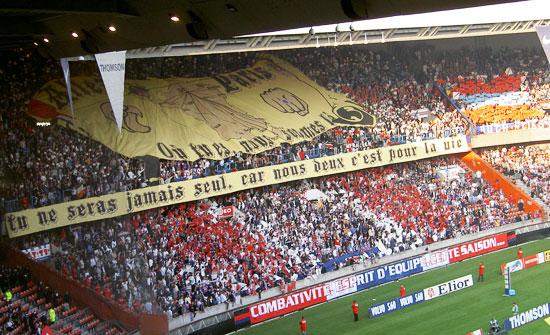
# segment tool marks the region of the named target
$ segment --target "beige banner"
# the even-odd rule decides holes
[[[10,238],[16,237],[69,225],[109,218],[174,204],[208,198],[253,188],[299,180],[359,170],[439,156],[470,151],[465,135],[449,138],[419,142],[337,155],[236,172],[134,190],[80,200],[7,214],[5,220]]]
[[[163,159],[193,161],[200,158],[221,159],[232,156],[238,152],[250,154],[259,153],[279,146],[283,143],[296,143],[311,139],[337,126],[350,126],[371,127],[377,120],[344,95],[327,91],[288,63],[273,57],[266,57],[248,68],[233,72],[204,78],[182,78],[135,80],[126,80],[122,132],[117,128],[109,100],[100,79],[96,77],[75,77],[71,81],[75,115],[73,119],[67,100],[65,84],[60,80],[49,82],[34,95],[29,105],[29,114],[39,120],[56,119],[59,124],[87,136],[128,157],[151,155]]]

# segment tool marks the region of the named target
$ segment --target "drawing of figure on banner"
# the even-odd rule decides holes
[[[268,128],[267,122],[263,119],[254,117],[227,102],[227,95],[223,93],[219,90],[220,86],[197,83],[176,83],[169,86],[163,101],[155,101],[161,106],[175,109],[204,122],[218,133],[222,139],[226,140],[233,139],[239,139],[253,130],[266,131]],[[171,115],[167,116],[175,123],[181,124],[181,120]]]

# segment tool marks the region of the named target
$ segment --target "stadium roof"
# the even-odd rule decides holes
[[[0,0],[0,49],[38,46],[44,53],[56,57],[75,56],[117,50],[127,50],[208,40],[217,41],[230,39],[234,36],[267,32],[279,30],[400,15],[508,2],[512,0],[456,0],[452,1],[430,0],[419,1],[401,0],[263,0],[190,0],[186,1],[170,0],[55,0]],[[267,41],[262,38],[261,44]]]
[[[494,23],[484,24],[486,23],[449,26],[434,26],[411,28],[397,28],[356,31],[330,32],[310,34],[308,33],[280,35],[251,36],[228,39],[217,39],[211,40],[132,50],[126,53],[127,58],[139,58],[185,56],[220,53],[274,50],[364,44],[427,40],[450,38],[459,38],[479,36],[534,32],[534,27],[541,25],[550,25],[550,19],[536,20]],[[92,60],[91,56],[71,59],[74,60]]]

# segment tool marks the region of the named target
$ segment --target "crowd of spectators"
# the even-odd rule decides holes
[[[499,170],[500,172],[516,181],[520,181],[530,189],[532,197],[539,198],[541,201],[550,206],[550,145],[545,144],[539,145],[524,146],[526,145],[504,147],[500,148],[484,150],[481,153],[482,158]]]
[[[550,97],[549,85],[550,77],[545,57],[536,49],[504,49],[496,53],[481,53],[487,59],[475,61],[482,67],[483,61],[488,61],[487,70],[481,72],[477,69],[470,71],[466,68],[458,75],[437,78],[437,82],[446,89],[449,95],[456,99],[459,108],[477,125],[489,125],[489,127],[476,128],[478,132],[503,131],[533,127],[548,127],[547,122],[536,122],[548,120],[548,113]],[[525,121],[519,128],[517,123],[521,121]],[[502,127],[505,123],[509,127]],[[510,126],[511,122],[517,125]],[[498,73],[494,69],[499,69]]]
[[[337,257],[342,260],[335,268],[348,264],[347,255],[357,255],[363,261],[412,249],[438,241],[529,218],[526,214],[483,180],[480,175],[468,170],[453,156],[404,164],[250,190],[227,196],[190,203],[186,203],[115,219],[32,235],[17,241],[21,250],[48,242],[52,247],[51,266],[65,275],[80,281],[92,289],[129,307],[150,312],[157,308],[173,317],[189,312],[193,316],[208,306],[220,304],[235,304],[243,296],[257,294],[268,288],[317,275],[330,269],[325,265]],[[451,179],[443,177],[439,169],[454,167],[464,172]],[[235,206],[235,215],[230,218],[219,218],[220,207]],[[321,194],[317,200],[308,200],[305,195],[309,190],[318,190]]]
[[[186,180],[210,175],[255,168],[264,166],[273,165],[348,152],[370,149],[400,143],[396,138],[392,139],[386,136],[376,136],[368,128],[349,127],[339,127],[327,131],[309,141],[294,145],[284,144],[279,147],[255,155],[238,153],[234,156],[219,161],[204,159],[200,159],[194,162],[174,161],[161,160],[161,178],[164,183]]]
[[[339,128],[331,130],[312,140],[294,145],[286,145],[255,155],[238,154],[221,161],[200,160],[195,162],[175,161],[161,161],[161,181],[168,182],[201,177],[207,175],[349,151],[452,135],[469,132],[470,125],[463,114],[446,105],[445,100],[434,86],[434,82],[452,83],[455,78],[473,76],[480,73],[489,76],[508,71],[532,73],[538,86],[544,87],[544,57],[540,50],[518,49],[495,50],[488,48],[464,49],[451,52],[438,50],[431,46],[416,45],[404,47],[390,46],[385,51],[374,51],[365,46],[279,51],[275,55],[290,62],[325,87],[347,94],[363,105],[366,110],[378,117],[378,124],[372,129]],[[3,153],[0,163],[6,182],[0,184],[0,206],[9,211],[146,186],[144,165],[141,160],[123,157],[94,141],[59,126],[37,127],[34,121],[25,116],[28,101],[34,92],[48,80],[63,78],[59,66],[55,61],[41,59],[30,51],[17,51],[8,57],[0,82],[5,97],[2,102],[2,133],[0,137]],[[237,53],[237,54],[133,60],[128,60],[126,77],[130,79],[143,79],[151,77],[205,76],[234,70],[250,65],[258,58],[258,53]],[[73,75],[96,73],[95,64],[91,63],[70,63]]]
[[[1,69],[0,86],[4,95],[1,102],[0,161],[0,201],[0,212],[2,207],[8,211],[33,207],[37,207],[90,196],[105,194],[144,186],[143,165],[139,160],[124,158],[92,140],[62,127],[41,127],[36,125],[36,121],[26,116],[27,105],[32,94],[47,80],[61,77],[58,64],[41,58],[29,51],[20,51],[12,54],[6,62],[7,66]]]
[[[21,249],[48,243],[52,246],[51,266],[68,277],[76,279],[105,296],[133,309],[151,312],[157,308],[173,317],[187,313],[194,315],[208,306],[237,303],[240,297],[259,293],[271,287],[314,276],[331,269],[325,264],[357,252],[363,261],[415,248],[438,241],[529,218],[527,214],[484,181],[480,174],[470,171],[453,157],[421,161],[245,191],[224,197],[177,205],[118,218],[36,234],[15,241]],[[476,48],[447,52],[429,46],[418,45],[405,47],[389,46],[386,51],[373,51],[366,47],[348,47],[274,52],[276,56],[287,60],[323,86],[347,94],[379,119],[374,129],[341,127],[330,130],[307,142],[283,146],[255,155],[238,154],[222,161],[160,161],[160,179],[165,183],[344,152],[348,152],[468,132],[471,125],[462,112],[449,106],[442,94],[460,77],[493,76],[505,72],[524,72],[536,88],[531,95],[545,97],[545,60],[541,50]],[[62,78],[58,63],[38,59],[29,51],[14,53],[1,74],[0,87],[4,95],[1,112],[0,197],[8,210],[46,205],[59,202],[146,186],[144,164],[140,159],[122,157],[93,140],[59,126],[39,127],[24,114],[30,95],[48,80]],[[126,77],[134,79],[153,77],[203,76],[235,70],[254,63],[257,53],[137,60],[128,60]],[[548,165],[548,151],[542,155],[529,149],[527,157],[520,160],[512,169],[530,181],[537,180],[531,187],[538,196],[548,201]],[[449,165],[463,172],[456,178],[446,179],[438,170]],[[93,73],[94,64],[70,65],[74,74]],[[218,213],[222,206],[235,206],[236,212],[232,218],[219,218]],[[308,201],[303,194],[314,189],[323,195],[320,200]],[[501,151],[489,155],[504,160]]]
[[[5,145],[21,149],[11,153],[5,157],[5,164],[9,171],[14,171],[21,182],[10,186],[13,194],[25,194],[29,193],[34,195],[33,208],[70,200],[128,190],[144,186],[143,167],[139,160],[126,159],[86,137],[77,135],[59,127],[47,127],[38,131],[31,127],[24,136],[20,136],[12,129],[7,129]],[[23,208],[29,207],[28,199],[22,199],[20,203]],[[34,177],[26,180],[26,176]]]

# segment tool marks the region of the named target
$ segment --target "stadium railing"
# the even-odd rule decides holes
[[[543,206],[533,199],[521,189],[513,182],[485,161],[477,154],[473,151],[469,151],[461,156],[461,161],[467,165],[472,171],[481,171],[485,180],[496,190],[501,190],[511,203],[517,204],[520,200],[524,202],[524,206],[525,212],[532,213],[538,212],[542,213],[543,220],[548,215],[545,211]]]
[[[545,142],[550,141],[550,132],[548,128],[531,128],[527,129],[515,130],[507,131],[503,137],[503,133],[488,133],[482,134],[472,137],[471,144],[474,149],[478,148],[498,146],[515,144],[530,143]]]

